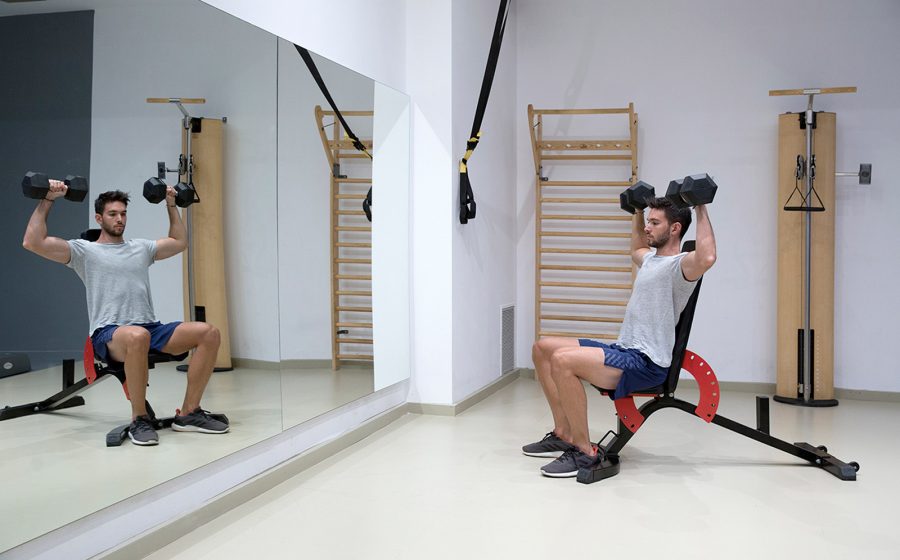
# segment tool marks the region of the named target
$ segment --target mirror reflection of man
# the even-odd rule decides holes
[[[229,424],[212,416],[200,407],[200,400],[212,374],[220,342],[220,333],[216,327],[204,322],[173,322],[162,324],[155,319],[149,281],[149,266],[155,262],[181,253],[187,246],[186,230],[175,204],[175,190],[169,185],[166,194],[166,208],[169,220],[168,236],[157,240],[123,239],[127,218],[128,194],[118,190],[101,193],[95,202],[95,219],[101,231],[95,243],[81,239],[66,240],[47,235],[47,217],[54,201],[65,195],[67,188],[62,181],[50,181],[49,193],[38,204],[27,225],[23,243],[24,248],[50,260],[67,265],[77,273],[85,285],[92,343],[96,357],[104,361],[110,360],[123,363],[132,407],[132,421],[128,433],[132,442],[138,445],[156,445],[159,439],[146,410],[146,390],[148,378],[148,352],[152,350],[176,355],[194,349],[187,374],[187,385],[184,400],[173,421],[172,430],[217,434],[228,432]]]

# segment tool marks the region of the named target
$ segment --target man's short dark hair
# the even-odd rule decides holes
[[[676,208],[671,201],[665,198],[660,197],[648,199],[648,208],[663,210],[670,224],[677,223],[682,224],[679,240],[683,239],[684,236],[691,224],[692,220],[691,212],[689,208]]]
[[[105,192],[99,195],[94,204],[95,212],[102,215],[105,209],[106,204],[112,202],[121,202],[127,206],[130,199],[128,194],[119,190]]]

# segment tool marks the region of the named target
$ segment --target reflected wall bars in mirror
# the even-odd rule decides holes
[[[316,67],[355,134],[367,140],[372,159],[345,158],[346,135],[293,44],[196,0],[49,0],[40,3],[0,4],[0,81],[18,86],[0,89],[0,182],[2,189],[0,251],[9,274],[2,275],[3,312],[0,332],[0,418],[0,476],[7,483],[0,499],[0,552],[275,435],[288,428],[409,377],[409,97],[313,54]],[[100,192],[118,188],[131,194],[125,239],[158,239],[168,236],[168,209],[143,200],[143,185],[163,161],[168,184],[188,180],[177,160],[188,151],[182,138],[184,117],[175,104],[147,104],[153,98],[204,98],[206,103],[182,105],[198,122],[190,121],[198,201],[192,208],[197,221],[215,198],[204,178],[217,166],[221,169],[221,240],[204,232],[192,240],[196,249],[220,242],[221,255],[167,258],[150,265],[150,284],[156,319],[163,322],[188,320],[187,293],[202,294],[202,274],[191,268],[221,267],[229,354],[233,370],[213,373],[202,399],[203,409],[228,414],[230,433],[211,435],[159,430],[159,445],[106,447],[106,433],[129,419],[131,408],[118,381],[85,383],[83,348],[90,330],[84,285],[73,271],[22,248],[26,225],[39,202],[22,196],[21,184],[26,171],[42,172],[54,179],[76,174],[87,178],[91,189],[83,202],[55,201],[47,219],[49,235],[71,240],[96,225],[92,203]],[[159,363],[150,371],[147,397],[160,417],[171,416],[183,401],[187,376],[172,363]],[[19,417],[8,412],[19,405],[43,401],[67,385],[82,383],[81,405]],[[219,162],[202,149],[203,124],[222,130]],[[361,216],[361,198],[372,187],[372,223]],[[65,41],[33,41],[35,36],[66,37]],[[340,170],[330,165],[338,154]]]

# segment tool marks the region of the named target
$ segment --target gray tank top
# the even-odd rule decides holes
[[[624,348],[638,349],[650,358],[653,362],[662,367],[670,366],[675,337],[675,326],[696,284],[685,279],[681,270],[680,261],[687,253],[682,253],[672,256],[657,256],[655,251],[651,250],[645,257],[636,276],[631,297],[627,305],[624,320],[617,343]]]
[[[74,270],[84,283],[90,324],[90,333],[103,326],[151,323],[156,320],[152,302],[149,278],[149,266],[153,264],[156,252],[156,242],[144,239],[132,239],[119,244],[104,244],[78,239],[68,240],[71,257],[66,266]]]

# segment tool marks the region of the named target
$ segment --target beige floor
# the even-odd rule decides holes
[[[284,426],[288,428],[372,391],[372,371],[347,368],[336,374],[329,369],[272,370],[240,368],[214,375],[204,397],[203,408],[228,414],[233,430],[225,435],[186,434],[167,430],[160,432],[160,446],[141,449],[126,440],[119,448],[105,448],[105,433],[128,420],[131,414],[120,385],[115,379],[106,379],[82,394],[87,405],[48,414],[41,414],[0,422],[0,520],[0,552],[5,550],[281,432]],[[22,404],[46,398],[60,389],[61,375],[59,366],[0,380],[0,406]],[[173,364],[160,364],[151,373],[148,398],[160,416],[172,415],[184,396],[184,374],[176,371]],[[76,364],[76,379],[82,370],[80,362]]]
[[[624,554],[668,558],[900,558],[896,505],[900,500],[896,469],[900,453],[896,434],[900,424],[900,404],[843,400],[838,408],[813,410],[772,403],[772,434],[787,440],[824,444],[839,458],[862,463],[857,482],[845,482],[778,451],[673,409],[655,414],[625,449],[621,475],[592,485],[540,477],[538,469],[546,460],[521,456],[519,446],[542,435],[551,421],[535,381],[523,378],[456,417],[408,415],[396,423],[152,554],[151,559],[328,558],[369,559],[432,558],[501,558],[620,557]],[[733,420],[754,423],[753,394],[733,392],[723,395],[721,411]],[[590,417],[596,439],[615,424],[610,401],[591,392]],[[681,398],[696,399],[695,392],[684,390]]]
[[[346,365],[334,372],[329,368],[306,368],[282,369],[283,423],[285,429],[296,425],[373,392],[374,388],[374,373],[371,365],[366,366]]]

